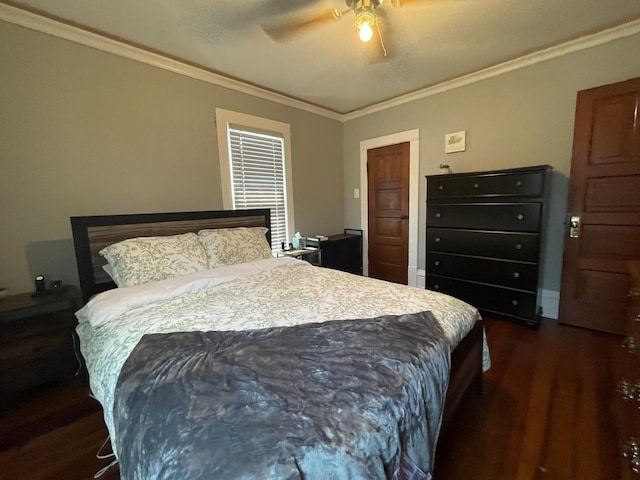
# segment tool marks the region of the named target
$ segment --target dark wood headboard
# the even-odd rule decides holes
[[[187,212],[90,216],[70,217],[82,296],[85,304],[94,294],[117,287],[103,269],[107,261],[98,254],[102,248],[126,239],[145,236],[163,236],[198,231],[204,229],[262,226],[270,228],[270,209],[254,209],[252,210],[234,210]],[[266,235],[270,244],[271,235],[269,230]]]

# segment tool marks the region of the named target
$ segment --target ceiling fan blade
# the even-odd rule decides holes
[[[322,12],[316,15],[293,20],[263,24],[262,27],[266,34],[276,41],[285,41],[294,35],[302,31],[328,23],[332,21],[340,19],[345,14],[351,10],[342,11],[335,9],[328,11]]]
[[[421,3],[426,3],[432,0],[391,0],[390,3],[395,7],[401,7],[407,5]]]

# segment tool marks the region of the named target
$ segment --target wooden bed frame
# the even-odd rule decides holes
[[[93,295],[116,287],[102,267],[107,263],[105,259],[99,255],[99,251],[108,245],[133,237],[146,236],[171,235],[214,228],[228,228],[242,226],[261,226],[270,227],[270,209],[256,209],[252,210],[183,212],[177,213],[137,214],[71,217],[72,229],[83,302],[87,302]],[[443,430],[447,427],[453,415],[471,393],[481,393],[483,334],[482,322],[478,321],[474,327],[452,353],[452,370],[445,405],[443,421]],[[267,238],[270,243],[270,232],[266,232]]]
[[[270,209],[265,209],[244,210],[206,211],[148,214],[135,214],[71,217],[72,230],[82,296],[85,303],[95,294],[117,287],[103,269],[107,262],[99,253],[102,248],[126,239],[143,236],[164,236],[190,232],[196,233],[203,229],[262,226],[270,228]],[[268,230],[266,234],[269,245],[271,240],[271,234]]]

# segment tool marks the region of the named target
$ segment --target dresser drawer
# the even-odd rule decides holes
[[[632,287],[628,292],[629,307],[628,312],[628,324],[625,337],[622,343],[623,347],[613,357],[621,356],[618,362],[621,366],[616,391],[614,406],[618,417],[620,466],[621,470],[620,480],[640,479],[640,262],[630,262],[630,270],[632,281]]]
[[[426,288],[444,293],[465,301],[478,309],[515,317],[534,320],[536,305],[536,294],[499,287],[458,280],[432,275],[427,275],[426,282]]]
[[[534,232],[539,230],[541,217],[542,205],[538,203],[483,204],[443,204],[427,205],[427,225],[435,227],[446,227],[476,229]]]
[[[545,176],[544,171],[525,173],[491,174],[467,176],[436,176],[428,178],[427,189],[427,199],[478,197],[507,196],[541,196],[544,190]]]
[[[613,406],[617,417],[617,424],[619,432],[619,442],[618,449],[620,457],[621,479],[640,479],[640,350],[633,354],[623,350],[622,355],[625,356],[616,387],[616,391],[613,402]],[[633,458],[634,444],[636,448],[635,459]],[[634,465],[638,471],[634,473]]]
[[[427,233],[427,250],[431,252],[452,253],[475,256],[532,262],[538,263],[540,235],[536,233],[491,232],[485,231],[439,228],[428,228]]]
[[[637,344],[640,345],[640,286],[638,286],[630,289],[628,293],[629,302],[628,319],[628,329],[627,333],[635,338]]]
[[[535,292],[537,287],[538,271],[538,265],[534,263],[527,263],[495,259],[491,259],[429,252],[426,264],[427,274],[457,278],[502,286]]]

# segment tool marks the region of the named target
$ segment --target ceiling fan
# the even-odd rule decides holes
[[[358,31],[359,37],[362,42],[368,42],[373,38],[374,28],[377,32],[386,57],[386,52],[380,30],[380,18],[384,15],[382,11],[377,9],[384,3],[399,7],[406,4],[422,2],[426,0],[345,0],[347,9],[343,10],[335,9],[324,11],[312,16],[293,18],[273,23],[262,25],[263,30],[272,38],[277,41],[283,41],[288,40],[296,34],[312,27],[318,26],[344,18],[353,11],[354,17],[354,26]]]

